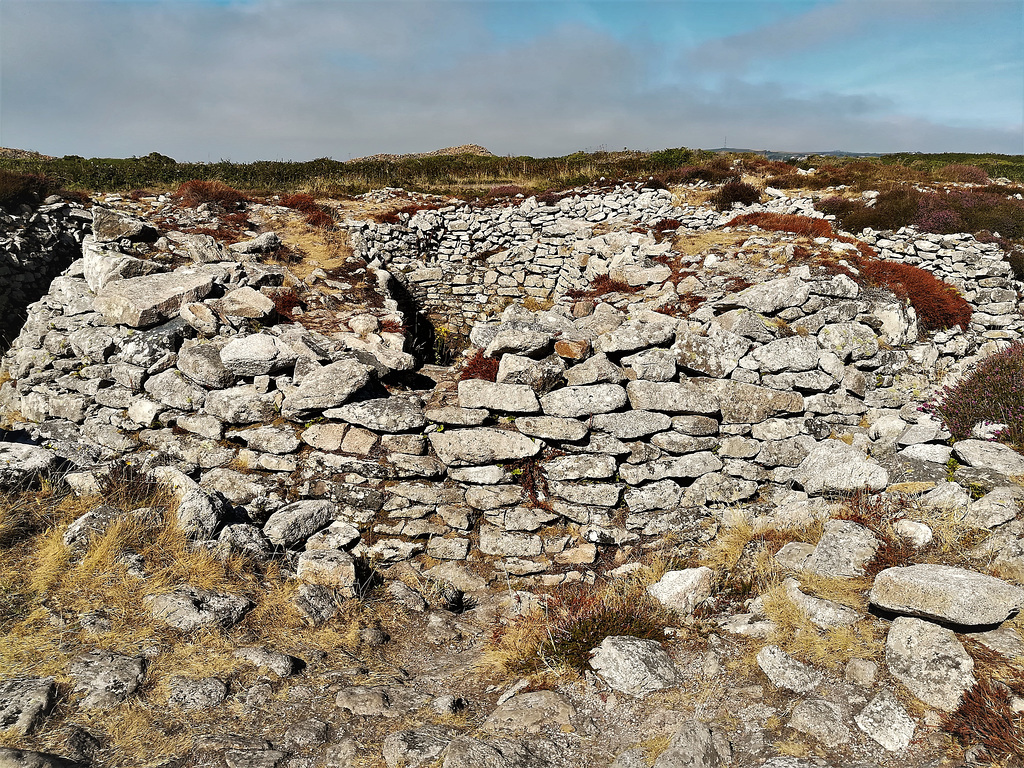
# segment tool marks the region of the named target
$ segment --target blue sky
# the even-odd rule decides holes
[[[414,152],[467,143],[480,143],[498,154],[547,156],[594,148],[737,147],[785,150],[1024,152],[1024,0],[518,0],[0,0],[0,144],[56,155],[129,156],[158,151],[179,160],[342,159],[381,152]]]

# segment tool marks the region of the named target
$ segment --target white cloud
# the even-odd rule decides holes
[[[774,83],[751,85],[734,76],[707,83],[686,68],[669,80],[651,77],[651,61],[669,59],[669,52],[613,38],[581,23],[545,30],[523,43],[500,45],[489,35],[473,3],[399,2],[274,2],[267,0],[212,6],[200,3],[24,2],[1,1],[0,143],[56,154],[124,156],[159,151],[182,160],[313,158],[427,150],[454,144],[480,143],[501,154],[553,155],[600,145],[619,147],[718,146],[724,133],[732,145],[787,149],[1021,151],[1014,129],[950,127],[899,112],[898,104],[869,92],[844,95]],[[833,4],[776,26],[779,35],[791,24],[825,29],[864,1]],[[729,64],[746,38],[738,36],[703,50]]]

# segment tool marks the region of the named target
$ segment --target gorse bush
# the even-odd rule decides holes
[[[957,383],[940,391],[935,399],[924,405],[925,409],[939,417],[956,439],[968,438],[976,424],[987,422],[1008,425],[1001,437],[1017,446],[1024,446],[1024,344],[1017,343],[979,363]]]

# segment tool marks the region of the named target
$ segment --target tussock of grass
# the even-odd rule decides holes
[[[595,586],[583,585],[567,587],[547,595],[543,609],[518,618],[495,631],[483,662],[484,669],[501,677],[508,677],[551,672],[561,675],[576,676],[588,666],[591,651],[609,636],[625,635],[661,641],[666,638],[665,630],[676,622],[677,617],[648,595],[643,581],[627,579]]]

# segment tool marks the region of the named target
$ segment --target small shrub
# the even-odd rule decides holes
[[[738,180],[727,181],[709,200],[718,210],[723,211],[731,209],[734,203],[739,203],[743,205],[749,205],[759,202],[761,196],[759,191],[751,185]]]
[[[978,166],[965,164],[951,164],[941,167],[935,171],[936,178],[945,181],[962,183],[981,184],[986,184],[990,181],[988,174]]]
[[[1005,423],[1009,427],[1001,437],[1016,445],[1024,445],[1024,344],[1018,343],[985,359],[953,386],[944,388],[925,408],[940,418],[952,435],[958,439],[968,438],[975,424],[982,422]]]
[[[589,667],[590,652],[608,637],[626,635],[660,642],[666,639],[665,629],[678,621],[674,614],[666,610],[637,583],[623,585],[591,586],[575,586],[550,596],[542,613],[536,613],[518,618],[506,627],[499,628],[492,640],[501,669],[504,673],[517,675],[534,673],[549,669],[580,672]]]
[[[985,753],[980,759],[992,760],[1009,755],[1024,756],[1024,731],[1021,727],[1021,717],[1011,706],[1011,691],[1005,686],[984,679],[979,681],[964,694],[956,710],[943,716],[941,728],[966,746],[977,744],[983,747]]]
[[[757,226],[763,230],[788,232],[808,237],[830,237],[835,234],[828,220],[797,215],[759,212],[737,216],[729,221],[727,226]]]
[[[310,213],[321,209],[312,195],[301,193],[284,196],[279,203],[283,206],[306,213]]]
[[[328,229],[334,226],[334,219],[329,213],[324,210],[317,210],[306,214],[305,219],[307,224],[315,228],[324,229]]]
[[[865,277],[875,284],[889,288],[898,296],[907,298],[916,311],[921,326],[929,331],[958,326],[965,330],[973,312],[970,305],[951,287],[927,271],[911,265],[894,262],[863,259],[860,264]]]
[[[499,366],[499,362],[496,358],[485,357],[482,350],[477,349],[465,362],[460,373],[460,381],[471,379],[481,379],[494,382],[497,376]]]
[[[520,194],[526,196],[530,193],[525,188],[517,185],[496,185],[489,189],[485,197],[491,199],[510,197],[514,197]]]
[[[0,169],[0,206],[7,208],[16,208],[23,204],[34,206],[46,197],[56,191],[59,185],[53,180],[41,175],[16,173]]]
[[[613,279],[607,275],[598,275],[591,283],[589,289],[573,289],[567,292],[567,296],[573,299],[598,298],[613,293],[635,293],[639,290],[639,286],[631,286],[627,283]]]
[[[174,194],[181,204],[187,207],[197,207],[202,204],[207,203],[219,205],[226,208],[235,207],[248,202],[249,198],[237,190],[220,181],[191,180],[181,184]]]

